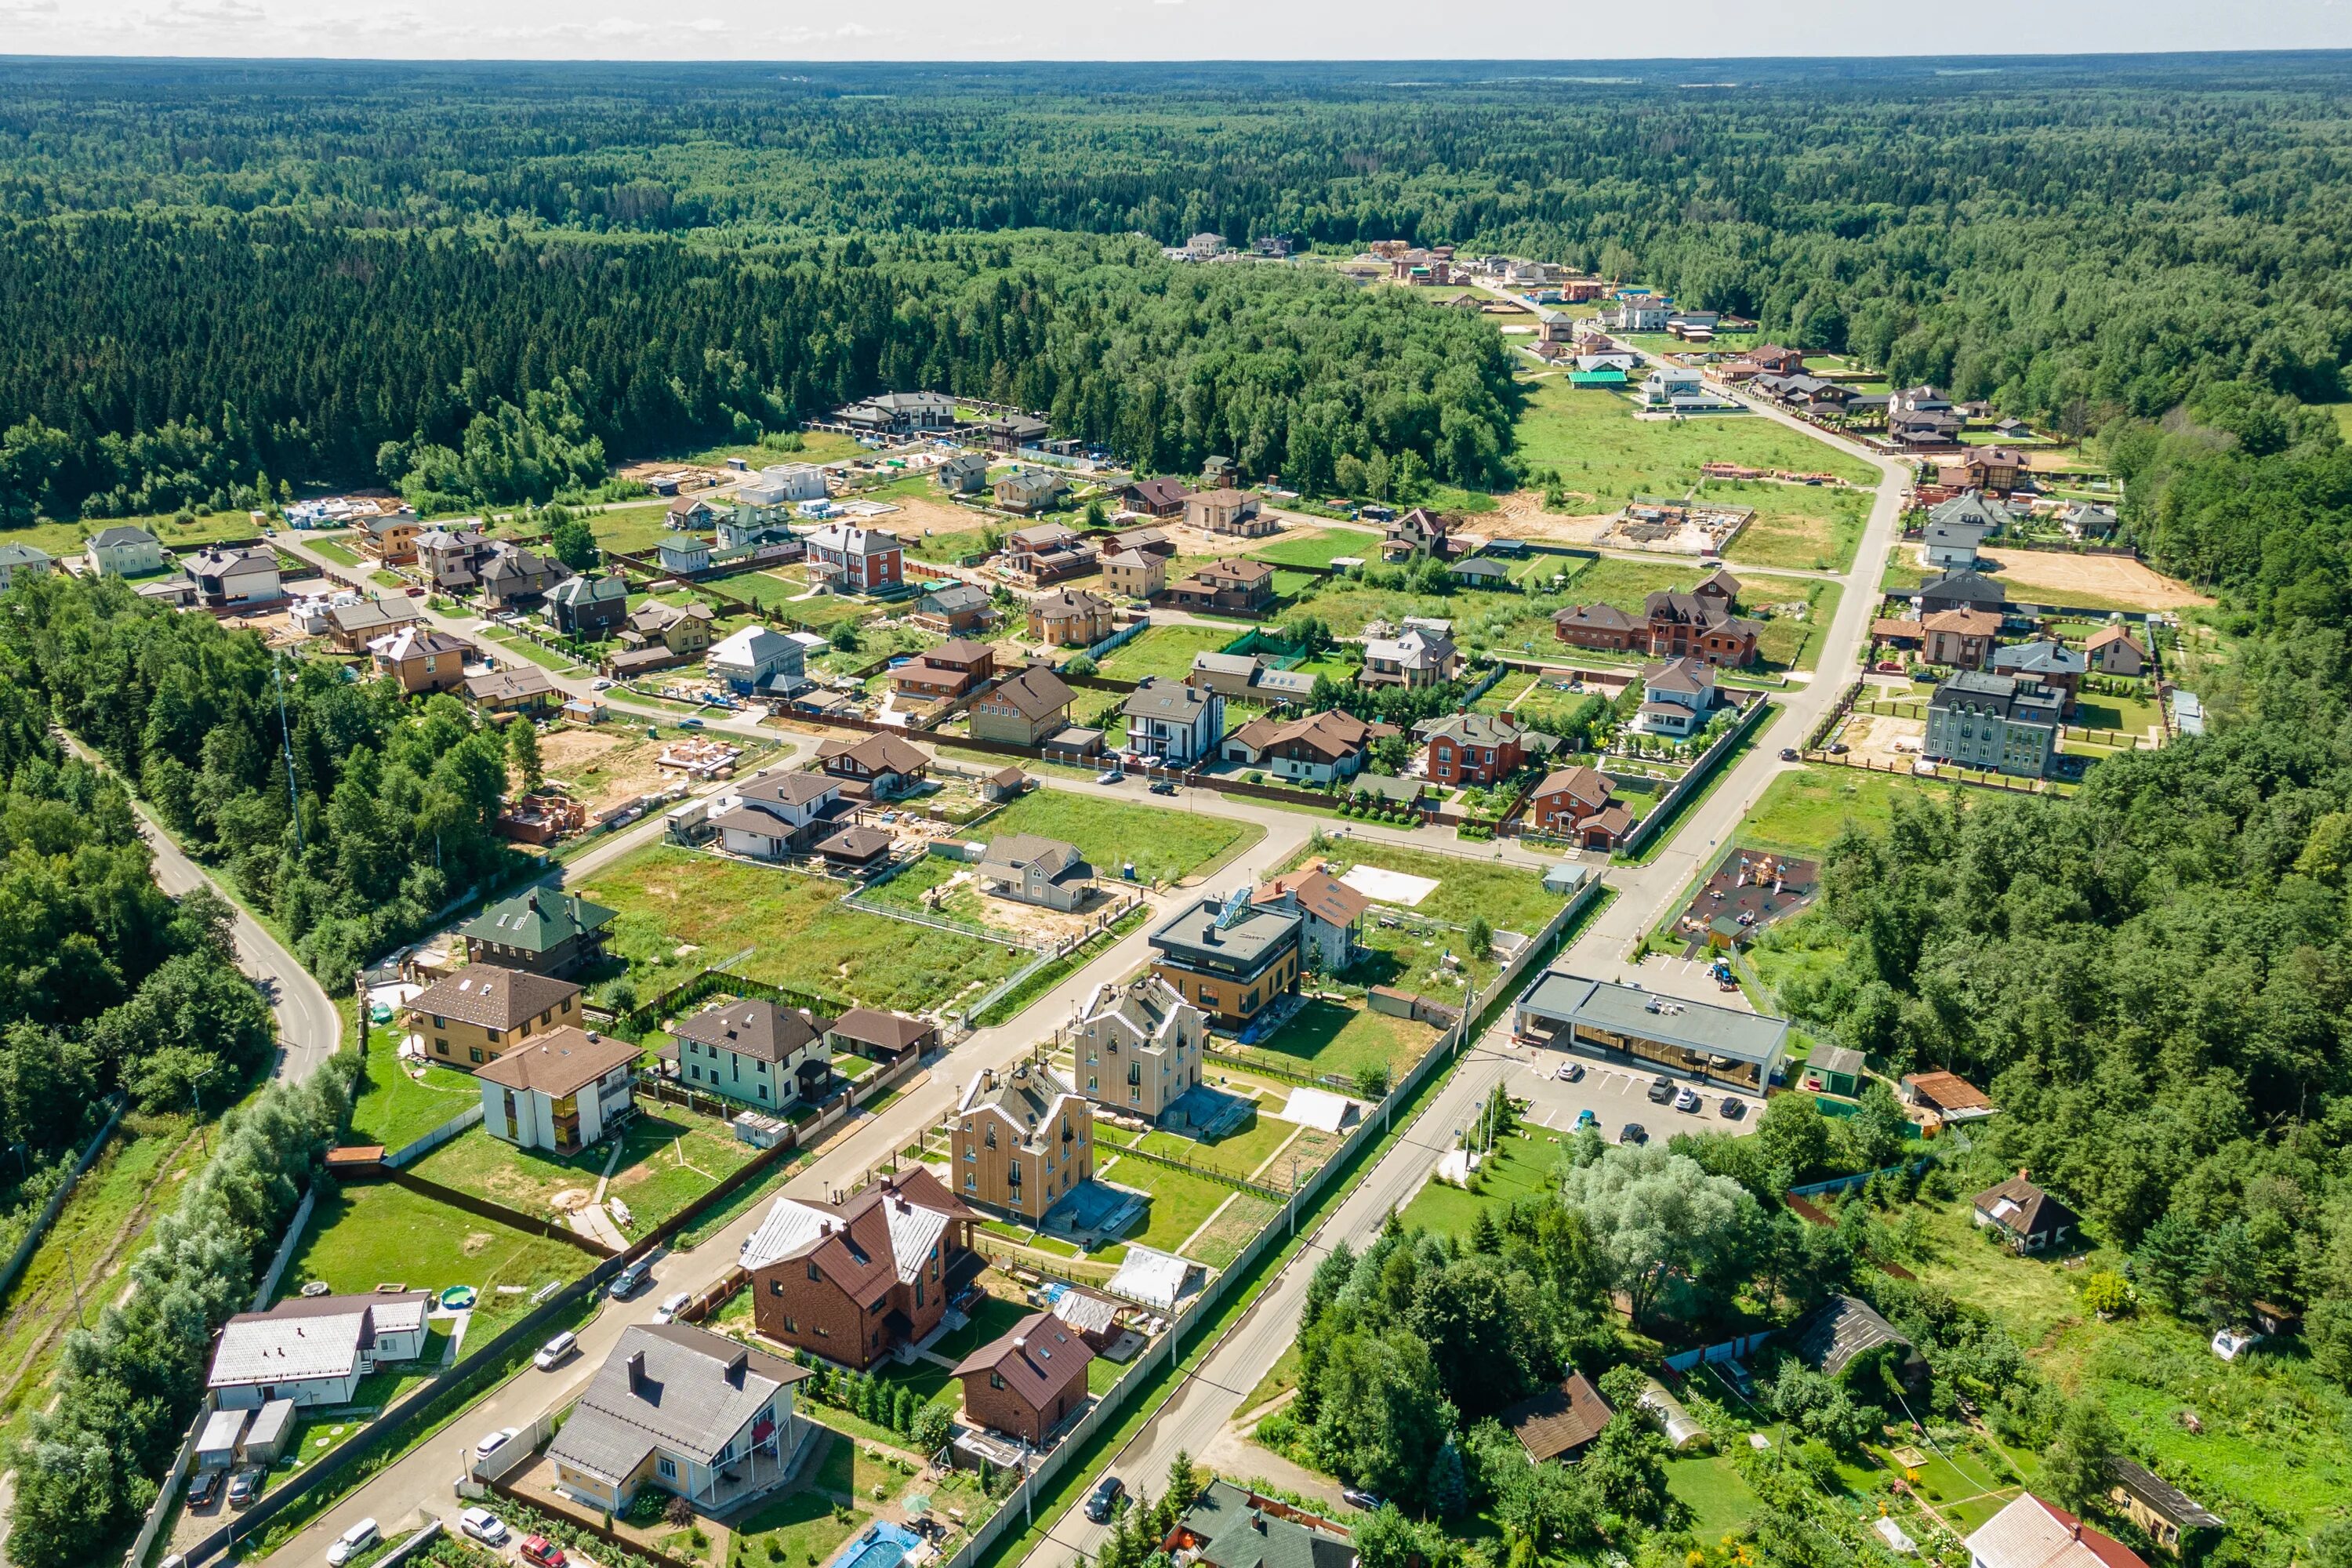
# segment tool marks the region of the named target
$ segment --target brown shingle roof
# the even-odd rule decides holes
[[[794,1010],[763,999],[740,999],[718,1004],[690,1016],[672,1023],[668,1031],[676,1039],[694,1041],[776,1065],[815,1040],[823,1025]]]
[[[634,1043],[606,1036],[593,1035],[567,1025],[502,1053],[476,1070],[476,1076],[514,1089],[539,1092],[558,1100],[573,1095],[616,1068],[635,1062],[640,1048]]]
[[[416,1014],[449,1017],[478,1026],[505,1030],[553,1009],[582,991],[573,982],[531,973],[477,963],[467,967],[428,987],[408,1002],[408,1009]]]
[[[1038,719],[1061,711],[1075,701],[1075,692],[1053,671],[1044,665],[1032,665],[985,693],[987,700],[1000,700],[1013,707],[1025,718]]]
[[[1093,1358],[1092,1351],[1074,1330],[1048,1312],[1038,1312],[1025,1318],[1003,1337],[970,1355],[953,1370],[958,1378],[975,1373],[994,1372],[1003,1377],[1007,1388],[1033,1408],[1042,1411],[1049,1400],[1069,1384],[1073,1366],[1082,1370]]]
[[[1614,1414],[1592,1384],[1580,1373],[1572,1373],[1556,1388],[1544,1391],[1502,1411],[1496,1418],[1514,1434],[1533,1461],[1541,1464],[1575,1452],[1595,1439]]]

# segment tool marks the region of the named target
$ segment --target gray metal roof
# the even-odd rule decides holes
[[[1563,1024],[1573,1024],[1755,1064],[1768,1070],[1784,1053],[1789,1029],[1788,1021],[1699,1002],[1665,997],[1622,984],[1557,973],[1546,973],[1521,995],[1518,1008]]]
[[[656,1447],[706,1464],[767,1405],[779,1389],[810,1375],[807,1370],[706,1331],[675,1323],[635,1326],[626,1330],[551,1446],[550,1456],[606,1479],[623,1481]],[[632,1376],[632,1360],[643,1356],[637,1375]]]

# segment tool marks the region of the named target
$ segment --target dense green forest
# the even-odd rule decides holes
[[[2159,416],[2217,378],[2310,399],[2337,395],[2352,321],[2340,284],[2352,206],[2340,58],[2077,63],[1947,79],[1912,66],[1746,67],[1737,90],[1696,95],[1663,68],[1594,79],[1437,70],[1408,90],[1366,70],[893,69],[457,68],[11,62],[0,81],[0,306],[16,324],[0,383],[0,510],[121,513],[222,498],[259,478],[345,483],[377,479],[381,448],[413,489],[548,492],[607,456],[777,426],[876,387],[927,384],[1023,403],[1154,469],[1184,468],[1213,449],[1316,489],[1339,452],[1408,452],[1455,484],[1501,483],[1508,436],[1492,332],[1356,314],[1339,285],[1184,276],[1119,237],[1286,232],[1330,247],[1392,237],[1535,254],[1654,283],[1693,303],[1755,313],[1768,329],[2070,426]],[[1104,236],[1091,246],[1019,239],[1030,228]],[[977,247],[919,237],[1014,235]]]

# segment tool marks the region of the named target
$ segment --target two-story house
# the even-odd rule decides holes
[[[1614,802],[1612,789],[1606,776],[1591,766],[1578,765],[1552,772],[1538,784],[1529,799],[1527,816],[1535,832],[1599,848],[1612,847],[1633,824],[1630,813]]]
[[[966,1202],[1000,1209],[1034,1222],[1094,1173],[1091,1104],[1043,1063],[1022,1063],[1006,1071],[984,1068],[971,1080],[951,1120],[951,1164],[954,1193]]]
[[[1087,1405],[1087,1374],[1093,1352],[1079,1332],[1051,1313],[1038,1312],[1027,1317],[1002,1337],[971,1354],[952,1373],[962,1383],[964,1413],[968,1421],[1036,1447]]]
[[[1139,549],[1116,549],[1103,555],[1100,563],[1106,587],[1115,595],[1137,599],[1149,598],[1164,591],[1167,581],[1167,560],[1163,556]]]
[[[1114,609],[1110,602],[1088,591],[1064,588],[1031,599],[1027,613],[1028,634],[1032,640],[1060,647],[1087,647],[1108,637],[1115,627]]]
[[[991,461],[984,453],[961,452],[949,457],[932,471],[935,481],[942,490],[950,495],[976,494],[989,489],[988,475]]]
[[[1255,909],[1297,914],[1301,921],[1299,942],[1303,963],[1324,974],[1340,974],[1352,966],[1363,950],[1360,933],[1371,900],[1329,873],[1326,861],[1318,858],[1291,872],[1278,875],[1253,889],[1252,902]]]
[[[991,645],[958,637],[930,648],[889,671],[891,690],[923,701],[957,699],[993,678],[995,672],[994,651]]]
[[[1525,730],[1509,713],[1472,712],[1444,715],[1417,722],[1412,733],[1425,747],[1425,776],[1444,785],[1485,787],[1507,777],[1527,764],[1530,752],[1549,751],[1552,738]]]
[[[1037,745],[1068,727],[1076,693],[1048,666],[1032,664],[977,695],[967,708],[967,718],[973,738],[1026,746]]]
[[[495,966],[562,977],[603,958],[607,929],[617,917],[615,910],[551,888],[533,888],[493,905],[459,929],[469,964]]]
[[[1253,616],[1265,614],[1275,607],[1274,569],[1265,562],[1240,558],[1223,558],[1208,563],[1166,589],[1167,603],[1179,609]]]
[[[285,597],[276,552],[266,547],[227,547],[212,544],[186,560],[184,567],[194,585],[198,606],[212,611],[269,603]]]
[[[1116,491],[1122,510],[1132,514],[1158,518],[1181,517],[1185,511],[1187,492],[1181,480],[1170,477],[1159,477],[1132,481]]]
[[[805,654],[800,643],[762,625],[744,626],[709,648],[704,664],[710,676],[738,693],[788,696],[809,684],[805,672]]]
[[[152,531],[135,525],[117,524],[100,530],[90,537],[87,553],[100,574],[130,577],[163,571],[165,563],[161,542]]]
[[[1363,768],[1373,742],[1399,733],[1392,726],[1367,721],[1339,710],[1328,710],[1302,717],[1286,720],[1265,714],[1236,730],[1222,743],[1223,759],[1255,768],[1260,767],[1280,778],[1316,785],[1352,777]]]
[[[1043,584],[1095,571],[1099,553],[1096,546],[1065,523],[1050,521],[1030,525],[1009,533],[998,563],[1006,571],[1033,584]]]
[[[806,538],[811,579],[831,584],[837,592],[872,595],[897,588],[903,580],[903,552],[900,540],[889,531],[835,521],[815,531]]]
[[[5,593],[20,577],[41,577],[50,575],[55,567],[55,558],[38,547],[12,542],[0,544],[0,593]]]
[[[1969,669],[1982,669],[1996,647],[2004,618],[1999,614],[1969,608],[1958,608],[1929,613],[1921,623],[1924,658],[1930,663]]]
[[[556,585],[546,595],[546,616],[561,632],[590,642],[611,638],[627,619],[627,582],[616,575],[592,574],[572,577]]]
[[[1023,468],[997,479],[992,489],[996,504],[1006,511],[1025,515],[1046,511],[1057,505],[1069,491],[1068,480],[1051,468]]]
[[[835,736],[820,742],[817,755],[824,773],[840,782],[843,797],[856,801],[886,801],[897,798],[919,785],[927,778],[931,758],[902,736],[886,732],[873,732],[856,739]]]
[[[528,608],[535,605],[551,590],[572,574],[560,560],[503,542],[494,542],[478,568],[481,600],[485,608],[495,610]]]
[[[1224,698],[1220,694],[1161,677],[1149,677],[1122,702],[1121,710],[1127,721],[1128,750],[1173,766],[1187,766],[1213,757],[1223,731]]]
[[[984,890],[994,896],[1067,912],[1078,909],[1093,887],[1095,870],[1074,844],[1035,835],[1008,834],[990,840],[975,875]]]
[[[715,616],[709,605],[698,601],[682,606],[650,598],[628,616],[617,637],[623,648],[607,661],[613,675],[625,677],[674,667],[706,654],[714,636]]]
[[[1461,671],[1463,658],[1447,637],[1418,627],[1408,627],[1395,637],[1369,637],[1364,644],[1364,662],[1359,676],[1360,685],[1397,684],[1410,688],[1424,687],[1454,679]]]
[[[1685,657],[1645,668],[1643,673],[1643,700],[1638,713],[1638,725],[1645,732],[1684,739],[1704,731],[1717,703],[1714,667],[1699,658]]]
[[[614,1133],[634,1112],[635,1066],[640,1050],[635,1042],[565,1026],[546,1030],[478,1068],[485,1131],[502,1141],[560,1156],[572,1155]]]
[[[2053,638],[2039,637],[1993,649],[1989,667],[1994,673],[2035,681],[2063,694],[2062,716],[2071,718],[2082,681],[2089,668],[2088,655]]]
[[[1712,665],[1739,668],[1754,663],[1760,629],[1759,624],[1731,614],[1732,595],[1717,585],[1729,583],[1734,593],[1738,584],[1722,573],[1688,593],[1653,592],[1645,599],[1645,617],[1650,631],[1649,650],[1654,656],[1666,658],[1696,657]]]
[[[988,591],[974,584],[961,582],[947,582],[935,586],[924,594],[908,616],[916,625],[955,637],[987,629],[997,620]]]
[[[1244,886],[1225,900],[1205,895],[1151,932],[1152,973],[1182,997],[1228,1026],[1244,1025],[1279,996],[1296,989],[1299,973],[1301,917],[1294,910],[1255,908],[1250,889]]]
[[[1089,1099],[1154,1122],[1160,1122],[1177,1100],[1202,1081],[1202,1055],[1206,1044],[1207,1017],[1163,980],[1148,974],[1098,985],[1081,1006],[1075,1052],[1076,1083]]]
[[[418,624],[423,617],[405,598],[380,599],[371,598],[331,605],[324,614],[326,634],[336,647],[347,653],[363,653],[373,641],[404,626]]]
[[[479,568],[489,553],[489,541],[478,531],[466,528],[436,528],[420,532],[415,542],[418,563],[430,585],[446,593],[472,589],[479,581]]]
[[[409,1030],[418,1037],[431,1060],[472,1070],[539,1034],[561,1026],[580,1025],[582,987],[567,979],[482,964],[470,964],[418,993],[404,1006]]]
[[[710,821],[729,853],[766,860],[781,859],[805,849],[845,811],[849,804],[841,797],[841,780],[820,773],[786,773],[756,779],[715,801]]]
[[[1567,645],[1598,651],[1635,652],[1647,650],[1650,645],[1650,628],[1646,617],[1638,618],[1611,604],[1599,603],[1567,606],[1554,615],[1555,638]]]
[[[773,1486],[794,1464],[809,1429],[793,1412],[793,1385],[812,1375],[811,1369],[703,1329],[676,1321],[628,1326],[547,1447],[556,1489],[595,1510],[621,1515],[647,1486],[683,1498],[701,1510],[718,1510]]]
[[[951,430],[955,427],[956,407],[954,399],[947,395],[925,391],[882,393],[838,410],[836,419],[860,431],[879,435],[904,435],[934,430]]]
[[[1183,509],[1185,524],[1205,532],[1243,537],[1262,537],[1277,531],[1278,520],[1262,513],[1258,497],[1238,489],[1223,488],[1194,492],[1184,497]]]
[[[770,1111],[822,1097],[832,1076],[831,1053],[824,1044],[820,1023],[804,1012],[762,999],[739,998],[720,1002],[669,1025],[668,1032],[677,1044],[677,1079],[685,1087],[714,1093]]]
[[[837,1205],[780,1196],[740,1251],[739,1263],[749,1278],[754,1328],[763,1337],[859,1371],[932,1335],[971,1259],[971,1227],[983,1216],[957,1198],[928,1169],[917,1166],[867,1186]]]
[[[376,674],[394,679],[405,694],[454,689],[465,684],[467,659],[476,651],[471,645],[453,635],[415,623],[368,643],[368,650]]]

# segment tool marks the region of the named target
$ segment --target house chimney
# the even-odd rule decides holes
[[[1252,1509],[1252,1527],[1257,1533],[1265,1534],[1267,1528],[1265,1514],[1261,1509]]]
[[[633,1394],[642,1392],[646,1381],[644,1351],[637,1351],[631,1353],[625,1363],[628,1387]]]
[[[2028,1167],[2021,1165],[2017,1170],[2017,1180],[2023,1182],[2028,1179]]]
[[[599,1031],[588,1030],[585,1037],[592,1043],[597,1042],[600,1038]]]

